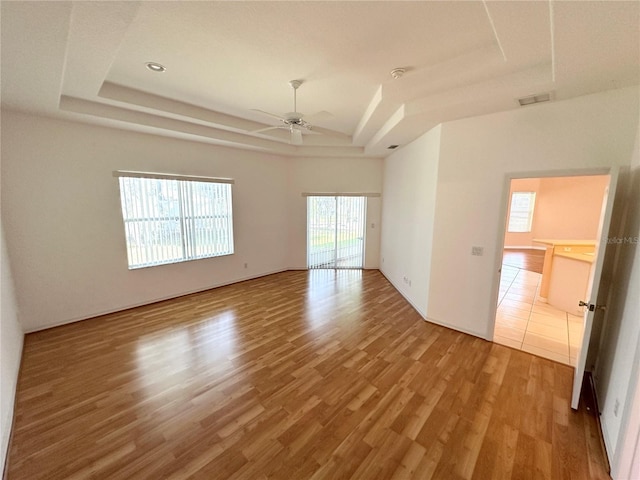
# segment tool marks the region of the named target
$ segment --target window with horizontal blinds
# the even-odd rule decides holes
[[[221,183],[209,178],[168,176],[161,174],[150,174],[148,178],[137,172],[115,172],[119,182],[129,269],[139,268],[232,254],[234,253],[231,181]]]
[[[508,223],[508,232],[514,233],[531,232],[536,193],[534,192],[513,192],[512,195]]]

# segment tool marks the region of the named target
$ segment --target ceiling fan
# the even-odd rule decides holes
[[[292,80],[288,82],[293,90],[293,111],[286,113],[282,116],[256,109],[252,110],[269,116],[279,120],[282,124],[277,126],[273,126],[251,131],[250,133],[259,133],[271,130],[281,129],[290,131],[290,143],[294,145],[302,145],[302,132],[317,134],[321,134],[333,136],[342,136],[347,137],[347,135],[334,131],[314,126],[304,119],[304,115],[297,111],[297,90],[302,84],[304,80]],[[307,118],[315,117],[319,115],[318,113]]]

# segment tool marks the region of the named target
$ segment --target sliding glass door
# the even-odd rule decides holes
[[[364,268],[364,242],[366,211],[366,197],[356,196],[307,196],[307,262],[308,268]]]

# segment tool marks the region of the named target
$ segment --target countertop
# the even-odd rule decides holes
[[[533,242],[551,245],[565,245],[588,246],[596,246],[596,240],[572,239],[533,239]]]
[[[557,256],[585,262],[589,263],[593,263],[595,259],[595,253],[584,253],[562,252],[557,252],[553,255]]]

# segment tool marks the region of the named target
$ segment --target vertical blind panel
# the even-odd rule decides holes
[[[337,245],[336,268],[363,268],[365,212],[365,197],[337,197],[338,239]]]
[[[136,268],[228,254],[233,253],[233,241],[231,195],[231,184],[132,177],[119,177],[122,211],[125,229],[129,268]]]
[[[364,264],[364,230],[366,215],[366,197],[350,197],[308,196],[307,201],[307,217],[308,232],[307,236],[308,268],[362,268]]]
[[[307,237],[308,245],[308,268],[331,268],[335,263],[335,248],[336,244],[335,240],[336,222],[336,206],[335,197],[307,197],[308,227],[308,233]]]

